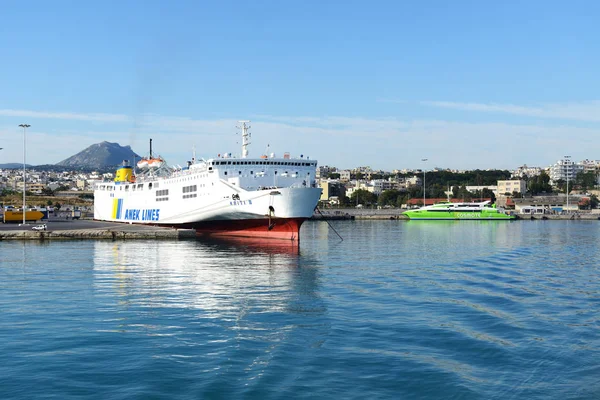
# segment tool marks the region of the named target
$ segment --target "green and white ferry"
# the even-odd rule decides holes
[[[517,216],[509,214],[500,208],[496,208],[490,201],[475,203],[458,203],[444,202],[407,211],[402,213],[412,220],[514,220]]]

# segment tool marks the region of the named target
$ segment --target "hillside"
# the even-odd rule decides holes
[[[23,164],[21,163],[6,163],[4,164],[0,164],[0,169],[21,169],[23,168]],[[26,168],[31,168],[32,166],[28,164],[26,164]]]
[[[134,158],[141,158],[128,146],[121,146],[117,143],[104,142],[94,144],[74,155],[56,164],[58,166],[82,168],[98,169],[115,166],[121,164],[124,159],[133,162]]]

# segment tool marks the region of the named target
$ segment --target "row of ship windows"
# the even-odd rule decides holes
[[[458,209],[452,208],[447,208],[443,209],[434,209],[426,210],[429,212],[452,212],[457,210]],[[472,212],[477,213],[475,212],[480,212],[483,210],[479,209],[470,210],[462,209],[464,210],[459,210],[461,212]]]
[[[189,194],[185,195],[182,196],[183,199],[196,198],[197,198],[198,194],[194,193],[193,194]],[[169,199],[169,197],[159,197],[155,199],[158,202],[168,201]]]
[[[207,178],[208,176],[208,174],[200,174],[198,175],[194,175],[187,177],[182,178],[172,179],[167,180],[167,183],[179,182],[188,181],[200,178]]]
[[[192,186],[184,187],[183,189],[183,193],[197,192],[196,184]],[[156,196],[168,196],[169,192],[168,188],[164,190],[160,190],[156,192]],[[183,198],[187,198],[185,194]],[[193,195],[193,197],[196,197],[196,195]]]
[[[119,185],[119,190],[123,191],[129,191],[131,187],[132,191],[140,190],[144,190],[144,184],[140,183],[141,184],[137,184]],[[177,182],[186,181],[197,178],[205,178],[209,175],[205,174],[199,174],[201,175],[191,177],[169,180],[169,183],[173,182]],[[112,191],[117,190],[116,186],[110,185],[100,185],[98,188],[103,191]],[[156,189],[160,186],[158,182],[152,182],[148,184],[148,189]],[[202,183],[201,187],[205,187],[206,185]]]
[[[290,162],[268,161],[215,161],[212,165],[278,165],[301,166],[316,166],[316,163],[302,162]]]
[[[119,190],[123,191],[129,191],[130,187],[132,191],[141,190],[143,190],[144,184],[135,184],[131,185],[119,185]],[[117,190],[115,186],[110,185],[104,186],[106,185],[99,185],[99,190],[113,191]],[[159,187],[159,183],[157,182],[153,182],[155,183],[150,183],[148,184],[148,188],[149,190],[154,188],[155,189]]]
[[[294,177],[298,175],[298,172],[295,172],[290,176]],[[265,175],[265,172],[263,171],[259,172],[261,173],[257,173],[257,175],[260,174]],[[224,175],[228,175],[228,171],[224,171]],[[254,175],[254,171],[250,171],[250,175]],[[241,175],[242,173],[242,171],[238,171],[238,174]],[[274,171],[274,175],[277,175],[277,171]],[[287,170],[286,172],[285,170],[284,174],[288,174]],[[307,175],[310,175],[310,172],[308,172]],[[282,173],[280,176],[284,176]]]
[[[139,184],[137,185],[124,185],[119,187],[119,190],[123,190],[128,191],[131,186],[132,191],[141,190],[143,189],[143,184]],[[193,185],[189,186],[183,187],[183,193],[189,192],[196,191],[198,186],[199,185]],[[116,190],[116,186],[110,186],[100,185],[98,190],[104,190],[111,191]],[[168,189],[163,190],[157,190],[156,193],[157,196],[160,196],[168,194]],[[148,189],[153,189],[153,183],[148,183]],[[158,182],[154,182],[154,189],[158,188],[159,186]],[[200,187],[205,187],[205,184],[201,184]]]
[[[123,191],[129,191],[130,186],[132,191],[140,190],[144,190],[144,184],[134,184],[130,185],[119,185],[119,190]],[[104,190],[111,191],[116,190],[116,187],[111,185],[100,185],[98,190]],[[184,193],[197,190],[197,185],[183,187]],[[159,182],[152,182],[148,184],[148,190],[155,189],[159,188]],[[172,181],[179,182],[194,179],[191,177],[173,180],[169,180],[169,183],[174,182]],[[293,172],[292,177],[298,176],[298,172]],[[205,187],[207,184],[201,184],[200,187]],[[224,175],[228,175],[228,171],[224,171]],[[238,171],[238,175],[242,175],[242,171]],[[254,175],[254,171],[250,171],[250,175]],[[294,163],[297,164],[302,164],[311,165],[306,163]],[[198,176],[201,177],[206,177],[206,174]],[[265,174],[265,172],[261,170],[260,174]],[[278,171],[274,171],[274,175],[277,175]],[[157,196],[160,196],[159,192],[163,191],[157,191]],[[288,170],[283,173],[288,175]],[[311,173],[307,172],[308,177]],[[288,164],[294,164],[293,162]]]

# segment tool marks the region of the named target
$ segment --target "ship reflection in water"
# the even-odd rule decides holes
[[[283,241],[279,243],[237,239],[233,241],[221,239],[205,239],[194,241],[165,242],[161,241],[127,242],[96,242],[94,258],[94,284],[96,292],[110,300],[107,306],[122,317],[118,330],[137,329],[142,323],[147,329],[166,334],[170,327],[189,324],[189,318],[196,319],[198,323],[210,321],[212,330],[218,325],[219,330],[242,329],[262,337],[276,335],[285,335],[289,327],[280,326],[278,321],[286,320],[291,313],[295,318],[304,315],[319,316],[325,312],[318,286],[318,270],[311,258],[300,256],[297,245]],[[150,310],[156,310],[161,319],[167,318],[163,325],[154,321],[139,322]],[[165,309],[179,309],[179,311],[165,311]]]
[[[256,253],[288,255],[297,257],[300,253],[298,242],[289,240],[277,240],[258,238],[214,237],[200,237],[198,241],[213,248],[228,251],[236,251]]]

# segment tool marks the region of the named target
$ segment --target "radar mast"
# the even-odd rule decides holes
[[[242,120],[244,121],[239,121],[237,122],[241,124],[241,126],[237,126],[237,128],[242,130],[242,158],[247,158],[248,154],[248,150],[247,148],[250,143],[249,141],[250,133],[248,130],[251,126],[246,124],[252,122],[248,120]]]

